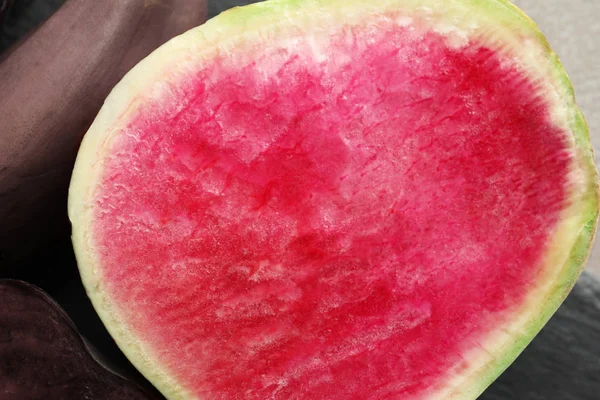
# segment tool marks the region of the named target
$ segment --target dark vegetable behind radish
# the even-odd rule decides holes
[[[156,398],[153,394],[107,369],[92,354],[67,314],[48,295],[38,288],[25,282],[12,280],[0,280],[0,359],[0,398],[4,400],[37,399],[51,400],[56,399],[106,399],[139,400]]]
[[[31,33],[29,37],[7,50],[0,65],[0,161],[0,224],[3,228],[0,233],[0,277],[13,277],[42,282],[49,277],[57,281],[63,273],[52,267],[35,271],[27,267],[37,259],[45,259],[45,265],[51,265],[50,260],[70,260],[72,256],[69,238],[69,226],[66,214],[66,194],[72,168],[81,138],[111,89],[129,69],[158,46],[174,36],[202,23],[206,16],[206,4],[204,0],[168,0],[157,2],[139,0],[71,1],[67,2],[42,25]]]

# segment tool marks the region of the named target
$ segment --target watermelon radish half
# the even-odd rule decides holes
[[[511,363],[553,314],[580,274],[594,236],[598,215],[598,181],[585,120],[576,104],[571,84],[559,61],[532,21],[505,0],[275,0],[231,10],[168,42],[136,66],[112,92],[84,139],[72,179],[69,204],[74,244],[82,278],[94,306],[123,352],[168,399],[474,399]]]

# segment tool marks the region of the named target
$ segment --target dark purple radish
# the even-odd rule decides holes
[[[67,191],[72,168],[81,139],[111,89],[131,67],[157,47],[173,37],[204,22],[206,14],[206,2],[202,0],[167,0],[157,1],[135,0],[69,0],[25,40],[8,49],[0,68],[0,192],[0,277],[30,278],[40,282],[45,277],[57,277],[61,275],[53,268],[34,272],[27,267],[37,259],[53,258],[70,255],[68,220],[66,214]]]
[[[105,400],[113,399],[126,400],[149,400],[157,397],[136,384],[114,373],[99,363],[92,354],[70,319],[57,303],[39,288],[25,282],[13,280],[0,280],[0,371],[0,400],[21,400],[25,399],[56,400],[72,399]]]

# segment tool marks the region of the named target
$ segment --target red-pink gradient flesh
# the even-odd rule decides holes
[[[466,366],[465,352],[480,345],[486,334],[521,302],[539,272],[541,259],[566,201],[569,160],[564,133],[551,124],[547,105],[536,93],[536,85],[499,53],[474,42],[461,49],[450,48],[438,34],[380,24],[377,28],[338,28],[324,57],[313,50],[315,41],[297,37],[288,48],[265,47],[264,43],[241,45],[238,51],[255,55],[253,62],[241,64],[231,51],[163,90],[163,98],[144,105],[118,137],[105,161],[103,178],[95,194],[95,219],[91,227],[106,291],[131,330],[175,379],[201,399],[417,399],[441,383],[449,370]]]

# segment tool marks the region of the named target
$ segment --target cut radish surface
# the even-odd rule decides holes
[[[133,69],[112,93],[84,140],[73,176],[69,203],[74,243],[84,284],[100,316],[128,358],[170,399],[370,399],[475,398],[506,368],[552,315],[579,275],[595,230],[598,213],[598,183],[585,123],[576,105],[567,76],[534,24],[506,1],[385,0],[374,6],[366,1],[281,1],[266,2],[230,11],[164,45]]]

